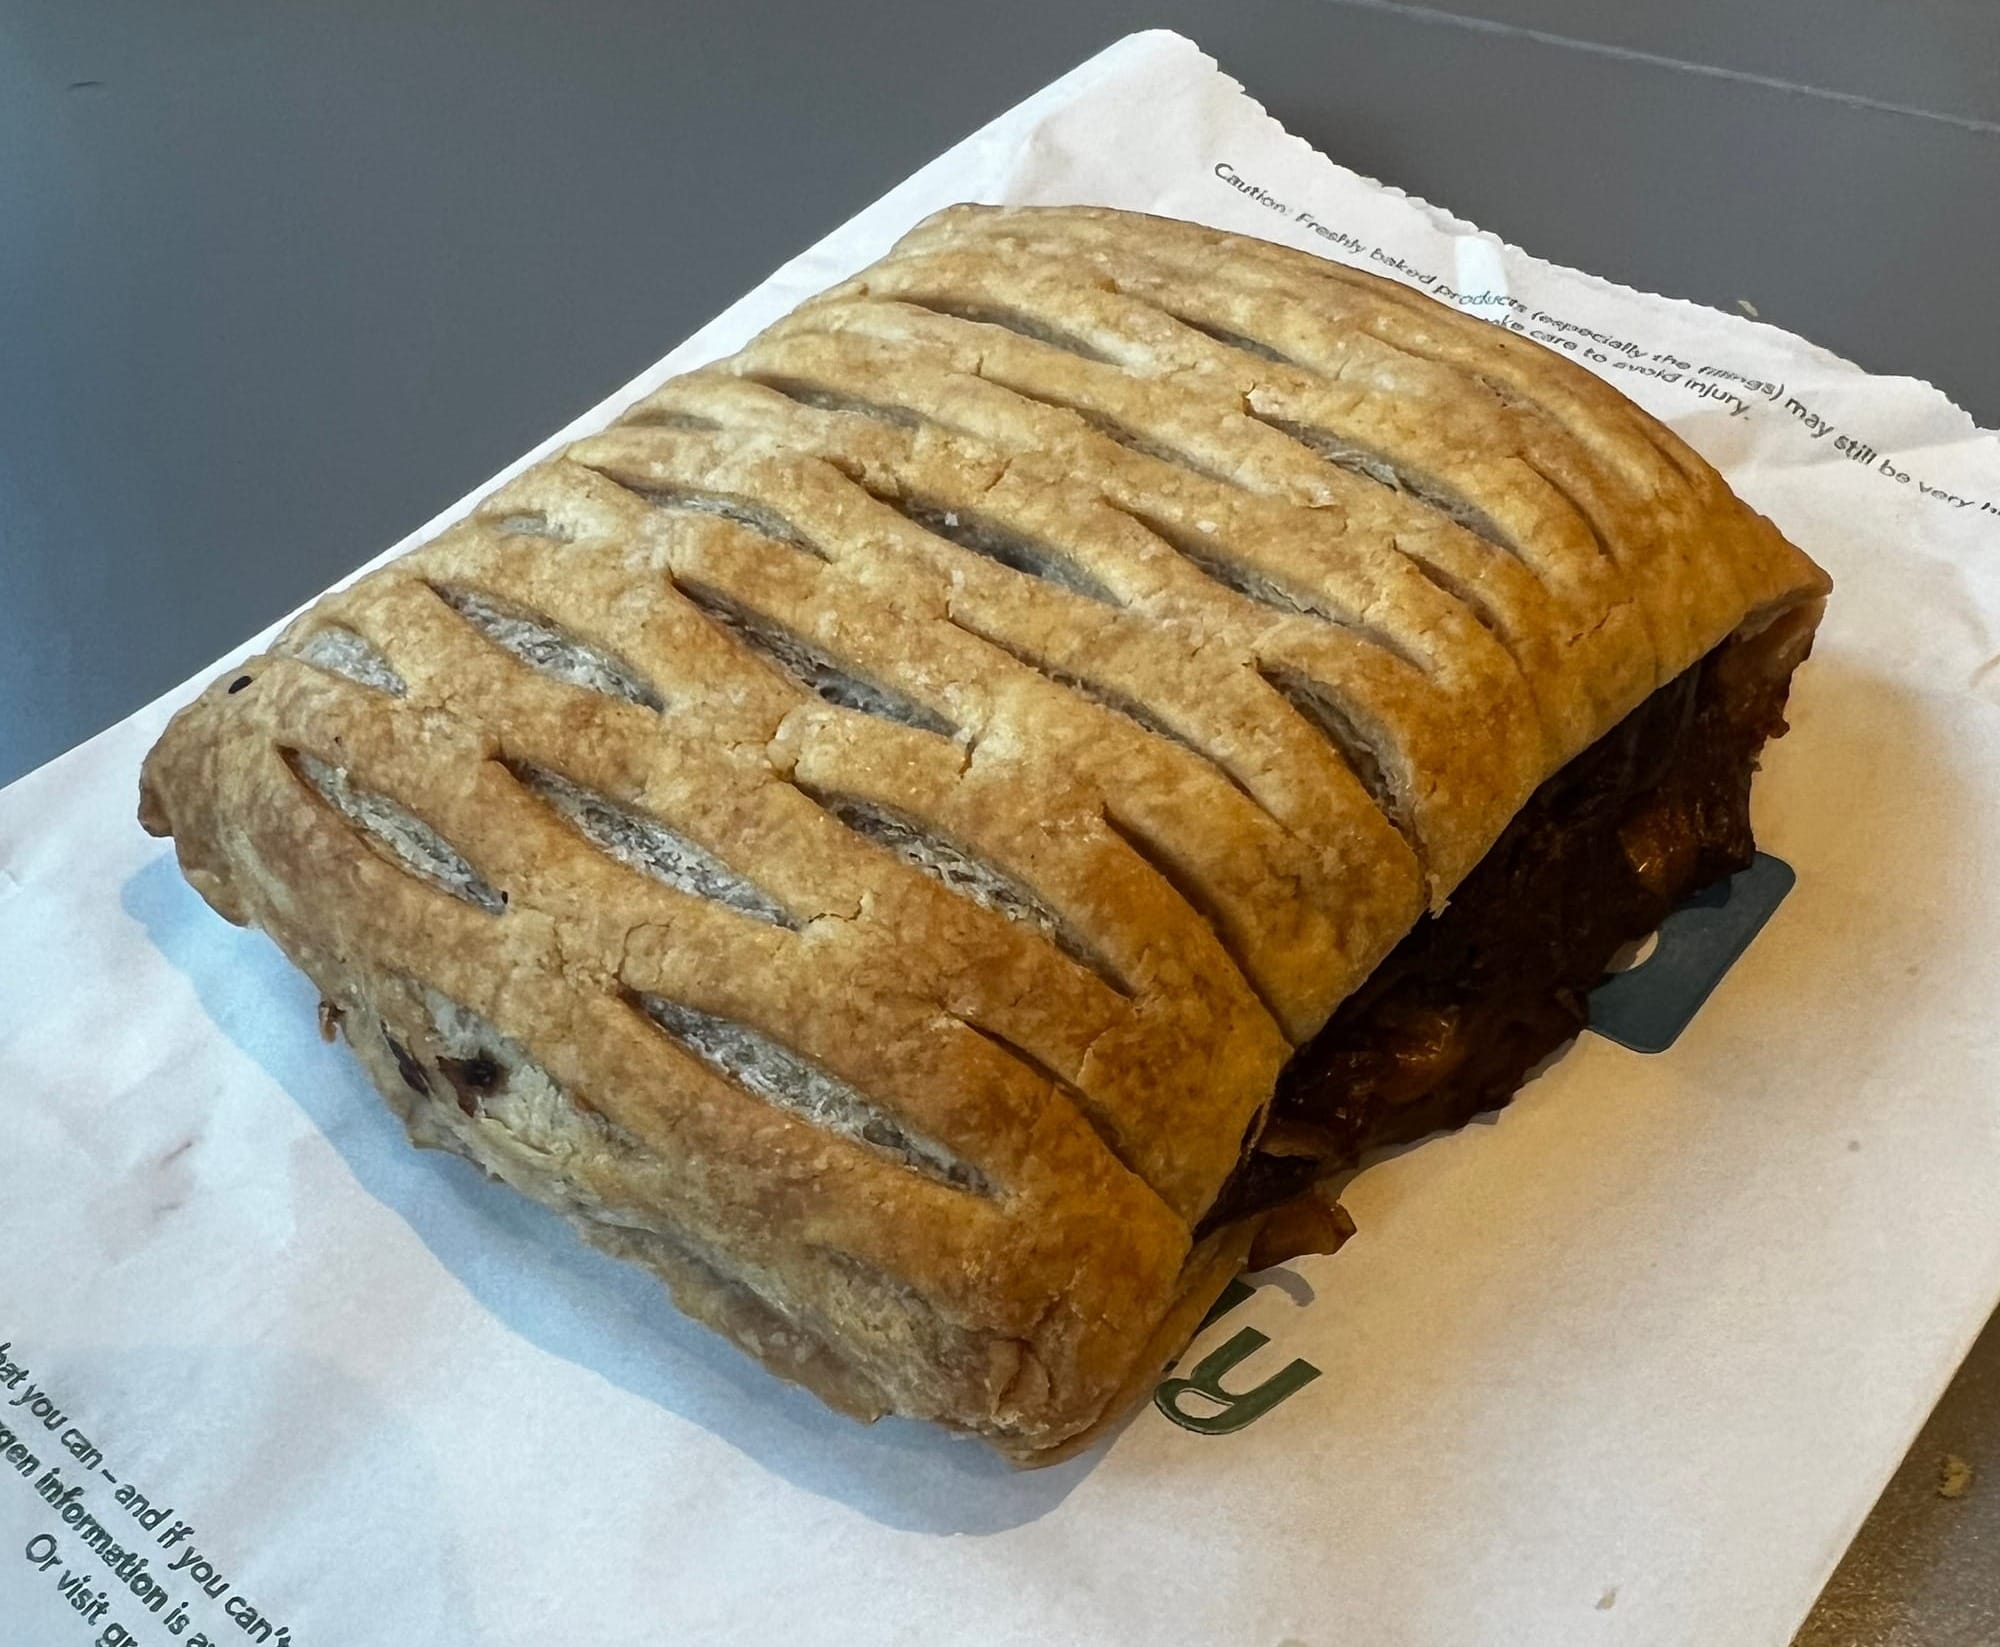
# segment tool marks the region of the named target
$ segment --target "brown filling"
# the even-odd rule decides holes
[[[1280,1078],[1265,1136],[1233,1174],[1202,1224],[1203,1231],[1285,1201],[1375,1148],[1408,1142],[1506,1103],[1531,1068],[1576,1035],[1587,1022],[1587,995],[1622,946],[1643,937],[1692,892],[1749,865],[1754,849],[1748,809],[1751,780],[1764,741],[1783,732],[1790,668],[1760,667],[1772,649],[1753,641],[1726,643],[1653,694],[1622,722],[1542,784],[1438,915],[1423,918],[1314,1038],[1298,1049]]]

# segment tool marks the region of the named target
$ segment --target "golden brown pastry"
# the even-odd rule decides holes
[[[1673,435],[1583,369],[1394,284],[1258,241],[1110,210],[952,208],[916,228],[887,259],[495,492],[438,538],[331,597],[176,717],[145,765],[141,814],[218,913],[263,929],[313,978],[366,1068],[421,1142],[449,1147],[569,1215],[590,1240],[657,1269],[684,1308],[844,1410],[935,1418],[1037,1459],[1093,1433],[1151,1386],[1273,1216],[1361,1146],[1497,1099],[1519,1078],[1452,956],[1501,943],[1523,873],[1592,875],[1623,888],[1580,946],[1556,930],[1535,987],[1554,1001],[1645,917],[1748,852],[1739,801],[1828,589],[1824,576]]]

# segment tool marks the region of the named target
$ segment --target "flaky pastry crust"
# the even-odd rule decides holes
[[[937,214],[879,263],[489,495],[459,525],[317,605],[178,715],[145,764],[142,816],[221,915],[263,929],[318,983],[367,1069],[421,1141],[457,1149],[666,1278],[682,1306],[845,1410],[939,1419],[1031,1459],[1075,1443],[1143,1392],[1241,1262],[1255,1228],[1194,1234],[1262,1120],[1279,1069],[1426,910],[1440,906],[1541,781],[1731,634],[1820,602],[1826,579],[1673,434],[1577,365],[1390,282],[1255,240],[1112,210],[959,207]]]

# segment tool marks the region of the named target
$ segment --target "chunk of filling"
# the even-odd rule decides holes
[[[1284,1126],[1285,1154],[1250,1150],[1203,1222],[1208,1229],[1277,1204],[1374,1149],[1412,1141],[1505,1103],[1532,1068],[1586,1026],[1588,996],[1622,946],[1644,937],[1693,892],[1748,865],[1755,850],[1748,811],[1751,782],[1764,742],[1782,733],[1790,675],[1759,671],[1751,648],[1728,642],[1667,684],[1539,788],[1438,915],[1423,918],[1314,1038],[1299,1048],[1279,1079],[1272,1114]]]

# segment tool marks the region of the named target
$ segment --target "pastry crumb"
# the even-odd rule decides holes
[[[1937,1491],[1939,1497],[1956,1500],[1965,1497],[1973,1486],[1975,1469],[1969,1462],[1955,1454],[1944,1454],[1940,1460],[1940,1475]]]
[[[330,1000],[322,998],[318,1006],[318,1028],[322,1040],[329,1043],[333,1042],[344,1015],[342,1009]]]

